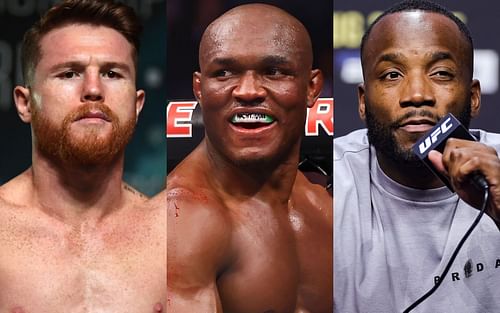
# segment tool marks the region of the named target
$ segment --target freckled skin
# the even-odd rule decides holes
[[[82,165],[76,162],[60,162],[41,152],[34,139],[32,167],[0,187],[0,312],[47,313],[87,313],[96,312],[109,313],[124,312],[135,313],[162,312],[166,304],[166,207],[164,194],[150,200],[123,182],[123,150],[117,153],[109,164]],[[136,119],[143,106],[144,92],[135,88],[135,69],[132,56],[132,47],[121,34],[107,27],[69,24],[49,32],[41,41],[42,57],[36,68],[34,81],[29,89],[18,85],[14,93],[18,113],[24,122],[31,123],[32,111],[35,107],[53,123],[59,125],[68,113],[91,102],[99,102],[106,106],[122,120]],[[103,120],[94,119],[90,121],[71,121],[70,136],[83,137],[90,132],[102,137],[110,136],[111,126]],[[77,64],[62,68],[61,64]],[[111,64],[118,64],[119,68],[114,68]]]
[[[167,179],[167,280],[168,298],[166,310],[170,312],[296,312],[333,312],[332,233],[332,197],[321,187],[310,183],[298,170],[300,139],[303,131],[306,106],[312,105],[319,94],[322,83],[320,71],[311,69],[312,53],[307,32],[299,22],[279,9],[270,6],[253,4],[237,7],[218,19],[207,28],[200,45],[200,71],[193,75],[193,90],[202,107],[206,133],[204,141],[170,173]],[[228,121],[231,109],[244,107],[265,108],[278,120],[266,136],[246,136],[234,131]],[[283,64],[268,65],[265,60],[286,60]],[[217,60],[230,60],[229,64],[220,65]]]
[[[6,189],[2,187],[0,205],[0,244],[3,250],[0,259],[0,312],[6,312],[9,308],[18,307],[11,312],[21,313],[38,312],[109,312],[161,312],[166,299],[166,255],[165,224],[160,221],[166,221],[165,202],[156,205],[123,188],[128,204],[117,208],[116,212],[94,223],[82,220],[78,225],[69,225],[53,216],[49,216],[38,210],[20,203],[13,203],[5,193]],[[16,191],[9,188],[8,192]]]

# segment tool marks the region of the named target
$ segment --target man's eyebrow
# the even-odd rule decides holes
[[[267,66],[274,66],[290,64],[291,63],[288,58],[282,56],[274,55],[269,55],[271,56],[266,56],[262,58],[259,62],[260,63]],[[212,63],[223,66],[234,66],[238,64],[239,64],[239,62],[236,58],[228,57],[217,57],[212,60]]]
[[[50,68],[51,71],[56,71],[62,69],[73,69],[82,70],[87,66],[87,62],[73,61],[67,61],[69,62],[64,62],[56,64],[51,67]],[[125,63],[119,62],[103,62],[98,66],[101,68],[105,70],[107,70],[115,68],[120,69],[127,72],[131,72],[131,69],[129,65]]]
[[[238,62],[235,58],[223,57],[217,57],[212,60],[212,63],[222,66],[232,66],[238,63]]]
[[[387,53],[382,55],[378,58],[378,59],[376,63],[385,62],[392,62],[399,63],[407,59],[402,53]]]
[[[389,53],[381,55],[378,59],[376,63],[385,62],[393,62],[398,63],[402,61],[407,60],[407,57],[400,53]],[[451,53],[444,51],[439,51],[437,52],[433,52],[430,56],[431,63],[432,62],[436,62],[442,60],[454,60],[454,59]]]
[[[117,62],[103,62],[103,64],[101,64],[101,68],[106,69],[104,70],[115,69],[119,69],[127,73],[129,73],[131,72],[131,68],[127,63]]]
[[[61,69],[70,68],[77,69],[81,69],[85,67],[85,64],[81,63],[83,62],[73,61],[70,61],[66,62],[58,63],[50,67],[50,70],[53,71]]]
[[[272,56],[268,56],[264,57],[261,63],[268,66],[273,66],[286,65],[291,63],[289,59],[285,57],[277,55],[270,55]]]
[[[454,61],[454,59],[451,53],[442,51],[438,51],[440,52],[436,52],[432,53],[431,57],[431,61],[434,62],[440,61],[443,60],[450,60]]]

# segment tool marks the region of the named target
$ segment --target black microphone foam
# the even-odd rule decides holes
[[[449,138],[455,138],[467,140],[476,141],[473,135],[450,113],[448,113],[430,130],[421,138],[415,144],[412,149],[415,154],[422,160],[433,173],[439,177],[452,192],[454,192],[454,190],[449,179],[438,171],[433,165],[428,158],[428,155],[431,150],[436,150],[442,153]],[[472,181],[476,188],[483,190],[488,188],[488,185],[483,175],[479,172],[475,172],[471,176]]]

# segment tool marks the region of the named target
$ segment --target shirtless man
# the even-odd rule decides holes
[[[165,205],[150,205],[145,197],[125,184],[122,180],[125,147],[132,135],[139,113],[143,106],[145,93],[135,87],[138,38],[141,27],[134,12],[126,6],[109,1],[69,0],[55,6],[25,34],[22,57],[25,86],[17,86],[14,91],[15,104],[20,118],[32,127],[32,167],[0,187],[0,312],[52,313],[115,312],[145,313],[161,312],[166,303],[166,224]]]
[[[307,31],[299,21],[280,9],[265,4],[252,4],[235,7],[210,24],[202,37],[199,55],[200,71],[193,74],[193,91],[201,106],[206,133],[205,139],[167,178],[168,227],[167,312],[288,312],[333,312],[332,284],[332,199],[324,188],[310,183],[298,170],[300,140],[304,128],[306,108],[312,106],[319,95],[323,83],[321,71],[312,68],[312,47]]]

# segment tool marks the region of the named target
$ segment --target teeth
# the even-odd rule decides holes
[[[268,124],[273,122],[275,120],[270,116],[265,114],[255,113],[239,113],[235,115],[232,118],[231,122],[234,123],[264,123]]]

